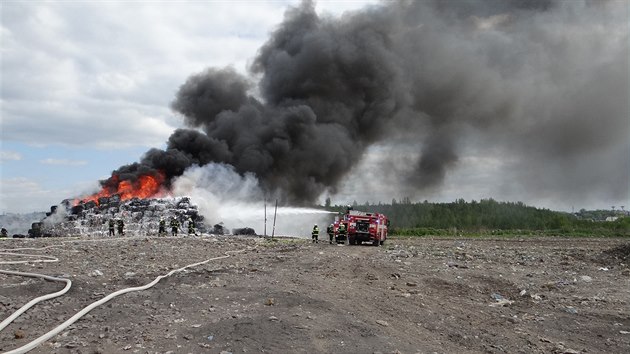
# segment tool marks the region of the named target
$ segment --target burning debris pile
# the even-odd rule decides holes
[[[186,230],[189,218],[194,223],[196,232],[211,232],[218,233],[222,231],[221,226],[212,230],[207,230],[203,216],[199,214],[197,206],[192,204],[189,197],[180,197],[149,199],[143,199],[136,197],[126,200],[122,199],[120,194],[116,194],[110,197],[100,197],[96,200],[82,201],[76,203],[69,199],[64,201],[58,206],[52,206],[51,210],[41,222],[33,224],[29,233],[30,237],[85,236],[108,236],[109,230],[109,220],[123,220],[125,235],[138,236],[157,235],[158,231],[160,218],[164,218],[168,232],[170,230],[170,222],[174,217],[179,223],[181,232]]]

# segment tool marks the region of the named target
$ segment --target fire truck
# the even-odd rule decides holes
[[[359,211],[348,208],[347,212],[339,220],[334,223],[335,238],[338,244],[346,241],[339,238],[338,230],[340,222],[344,224],[347,231],[347,240],[350,245],[361,244],[364,242],[370,242],[376,246],[383,244],[387,237],[389,221],[384,214]]]

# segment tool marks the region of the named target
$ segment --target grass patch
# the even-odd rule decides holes
[[[391,231],[390,235],[396,237],[458,237],[475,238],[498,237],[586,237],[591,238],[626,237],[630,237],[630,232],[623,229],[615,229],[601,228],[595,229],[575,228],[548,229],[544,230],[503,229],[491,230],[465,230],[453,228],[446,229],[426,228],[397,228]]]

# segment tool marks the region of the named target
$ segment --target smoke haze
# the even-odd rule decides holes
[[[185,171],[183,175],[174,179],[172,193],[176,196],[189,196],[194,204],[198,206],[200,214],[212,224],[220,221],[228,231],[245,226],[253,228],[259,236],[265,234],[288,235],[309,238],[312,226],[317,223],[322,230],[334,220],[335,214],[318,209],[287,207],[278,207],[277,216],[274,221],[275,206],[273,201],[267,201],[257,179],[251,173],[247,173],[243,176],[239,175],[232,166],[221,164],[211,163],[204,166],[193,166]],[[265,201],[267,203],[266,215],[267,219],[267,227],[265,231],[265,213],[264,206]]]
[[[303,205],[316,201],[323,194],[334,195],[348,177],[365,187],[364,196],[379,188],[413,197],[426,195],[440,189],[449,173],[474,154],[488,154],[502,161],[495,170],[501,179],[496,188],[520,192],[521,198],[555,198],[566,200],[618,198],[628,192],[629,171],[628,48],[628,7],[625,1],[388,1],[336,18],[317,14],[310,0],[286,11],[284,20],[252,61],[250,77],[244,77],[230,68],[211,68],[191,76],[179,89],[171,107],[182,115],[190,129],[177,129],[169,139],[166,150],[152,149],[137,163],[119,169],[132,179],[136,171],[164,171],[168,187],[191,166],[221,164],[251,183],[254,195],[281,199],[282,204]],[[389,152],[376,159],[369,174],[355,173],[367,150],[376,144]]]

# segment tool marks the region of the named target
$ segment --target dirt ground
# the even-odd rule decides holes
[[[171,270],[239,250],[228,258],[213,260],[167,277],[148,290],[124,294],[95,309],[56,336],[34,349],[32,353],[453,353],[630,353],[630,239],[441,239],[421,238],[389,239],[381,247],[336,245],[300,239],[267,239],[252,237],[209,236],[196,238],[34,239],[0,241],[0,249],[57,245],[57,247],[19,252],[57,257],[59,262],[0,265],[0,269],[36,272],[72,279],[72,287],[66,295],[35,305],[0,333],[0,353],[18,348],[58,325],[86,306],[119,289],[147,284]],[[0,321],[37,296],[60,290],[64,284],[31,278],[0,274]],[[24,257],[0,254],[0,261],[24,260]]]

